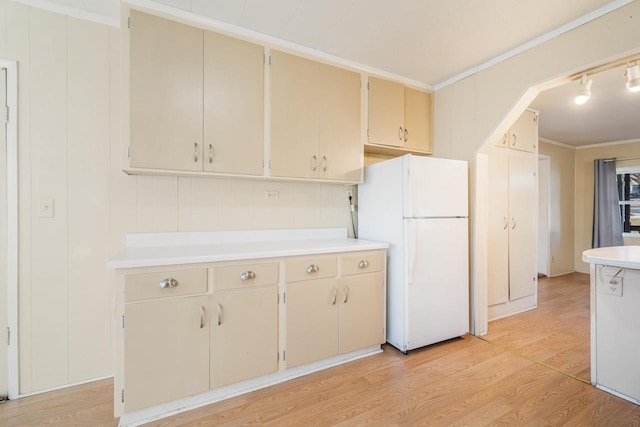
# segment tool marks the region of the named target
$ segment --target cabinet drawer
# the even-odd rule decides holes
[[[314,257],[290,260],[285,262],[286,270],[287,282],[293,282],[312,279],[334,277],[337,275],[337,256],[327,256],[325,257]]]
[[[187,270],[179,270],[160,272],[126,275],[125,279],[125,301],[127,302],[166,297],[203,293],[207,291],[207,268]]]
[[[383,251],[377,251],[373,252],[361,252],[348,255],[344,255],[341,257],[342,265],[342,276],[364,273],[374,272],[383,270],[385,263],[385,255]]]
[[[240,289],[255,286],[278,284],[278,263],[272,262],[273,263],[253,264],[249,264],[214,268],[213,279],[213,287],[214,291],[228,290],[233,289]]]

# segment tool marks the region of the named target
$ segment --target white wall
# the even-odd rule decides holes
[[[19,263],[20,327],[20,390],[22,394],[111,375],[112,284],[110,272],[105,267],[108,258],[123,248],[125,232],[215,230],[351,226],[343,185],[270,182],[227,179],[129,176],[120,171],[120,38],[118,29],[49,12],[4,0],[0,0],[0,57],[19,61],[19,159],[20,259]],[[39,217],[39,206],[44,199],[55,199],[55,218]],[[279,190],[279,200],[264,200],[264,190]]]

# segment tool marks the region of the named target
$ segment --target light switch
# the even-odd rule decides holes
[[[39,217],[44,218],[53,218],[55,213],[54,204],[55,203],[54,199],[42,199],[40,200],[39,211]]]

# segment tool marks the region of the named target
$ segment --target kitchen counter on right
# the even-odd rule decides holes
[[[591,311],[591,383],[597,387],[634,403],[640,405],[640,246],[622,246],[591,249],[583,252],[583,261],[590,263]]]

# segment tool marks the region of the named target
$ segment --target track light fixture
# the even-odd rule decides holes
[[[625,76],[627,80],[626,87],[632,92],[640,92],[640,66],[637,62],[633,65],[629,65],[626,69]]]
[[[588,78],[586,74],[583,74],[580,83],[580,90],[578,94],[575,98],[575,103],[579,105],[585,104],[589,100],[591,96],[591,92],[592,80]]]

